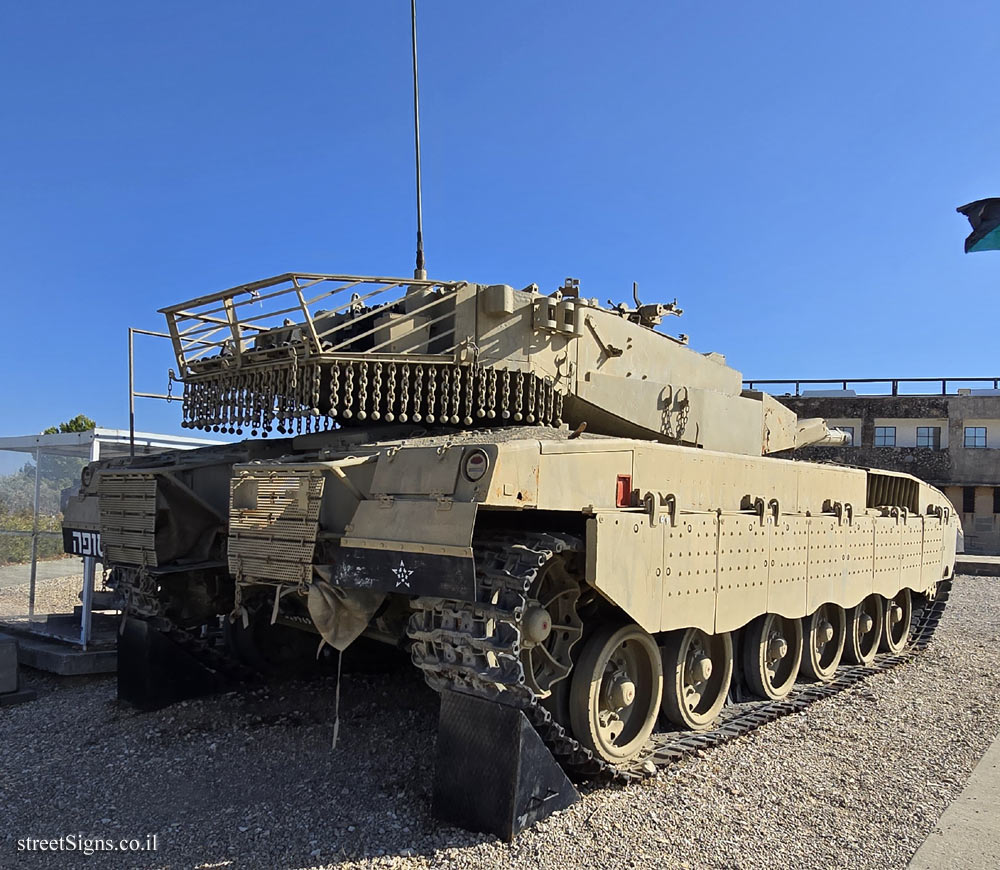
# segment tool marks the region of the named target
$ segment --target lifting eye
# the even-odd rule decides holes
[[[471,482],[476,482],[483,478],[489,467],[490,462],[488,454],[479,447],[469,451],[466,456],[463,467],[463,473],[467,480]]]

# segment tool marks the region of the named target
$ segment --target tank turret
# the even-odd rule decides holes
[[[164,308],[184,387],[184,426],[234,434],[303,433],[350,425],[394,422],[457,427],[494,427],[508,424],[583,427],[592,433],[645,439],[741,454],[760,455],[833,438],[821,421],[797,421],[795,414],[765,393],[742,390],[742,376],[718,354],[692,351],[685,336],[674,337],[656,329],[664,317],[682,313],[674,303],[606,306],[580,295],[579,282],[571,279],[547,296],[534,285],[518,290],[508,285],[290,273]]]

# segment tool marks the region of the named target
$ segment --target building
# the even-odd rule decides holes
[[[766,389],[802,418],[824,417],[831,426],[848,432],[848,446],[812,446],[795,451],[794,458],[882,468],[910,473],[943,490],[962,518],[965,552],[1000,555],[1000,379],[985,379],[916,379],[836,381],[746,381],[748,388]],[[775,387],[793,387],[796,392],[783,393]],[[885,393],[867,392],[881,387],[890,391]],[[837,383],[841,389],[819,389]],[[914,392],[934,388],[935,394]]]

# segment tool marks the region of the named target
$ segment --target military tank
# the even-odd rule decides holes
[[[735,712],[754,725],[901,659],[914,630],[920,645],[932,629],[953,570],[957,520],[942,492],[904,473],[778,459],[769,454],[844,438],[821,420],[802,420],[766,393],[743,390],[741,375],[718,354],[697,352],[661,327],[665,318],[682,314],[676,303],[601,305],[570,279],[552,293],[500,284],[290,273],[163,308],[177,360],[184,426],[247,438],[232,445],[93,463],[66,511],[67,528],[100,532],[106,566],[126,602],[118,689],[126,699],[147,707],[214,686],[230,664],[283,674],[321,647],[344,651],[365,638],[405,649],[430,686],[443,694],[435,807],[445,818],[509,835],[567,800],[567,783],[545,767],[553,757],[570,777],[635,778],[682,751],[738,732]],[[535,759],[518,765],[502,825],[469,806],[482,802],[482,781],[507,757]]]

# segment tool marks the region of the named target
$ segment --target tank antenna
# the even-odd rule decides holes
[[[422,200],[419,109],[417,46],[416,0],[411,0],[411,21],[414,121],[416,177],[417,244],[416,253],[416,267],[414,273],[414,279],[425,280],[427,276],[424,257],[422,233]]]

